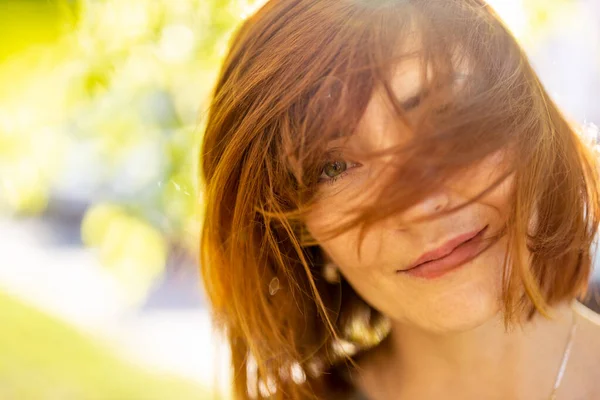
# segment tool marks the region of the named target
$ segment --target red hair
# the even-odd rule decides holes
[[[341,358],[333,350],[336,338],[354,341],[345,329],[359,310],[370,307],[344,282],[334,289],[319,276],[324,257],[317,243],[308,238],[302,219],[311,208],[316,193],[315,182],[326,158],[325,149],[329,139],[353,135],[375,89],[382,88],[395,112],[399,130],[414,132],[412,141],[400,149],[393,148],[399,161],[394,174],[377,199],[377,206],[360,209],[351,224],[332,228],[332,235],[359,224],[365,229],[378,220],[407,209],[436,186],[501,149],[510,149],[504,178],[514,172],[514,190],[505,232],[509,239],[503,286],[504,317],[507,324],[516,321],[519,314],[545,313],[548,306],[585,293],[591,269],[591,246],[599,224],[598,163],[548,95],[518,44],[491,9],[478,0],[273,0],[244,22],[233,38],[213,95],[202,146],[201,170],[204,183],[204,222],[201,243],[201,266],[206,292],[212,304],[216,324],[227,336],[231,348],[236,398],[264,397],[302,399],[317,396],[330,399],[339,387],[325,374]],[[395,66],[415,56],[420,61],[423,93],[416,116],[407,117],[406,108],[393,94],[391,80]],[[372,309],[371,323],[374,328],[383,317]],[[458,90],[452,85],[458,74],[466,74]],[[305,375],[300,385],[293,378],[300,369]],[[528,230],[534,212],[538,217],[533,231]],[[499,184],[497,180],[472,203]],[[409,49],[409,43],[419,42],[418,49]]]

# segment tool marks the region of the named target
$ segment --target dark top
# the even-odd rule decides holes
[[[353,368],[347,365],[336,366],[327,376],[327,380],[331,386],[339,389],[334,397],[340,400],[368,400],[368,397],[357,388],[351,377],[351,375]]]
[[[358,391],[357,391],[353,397],[349,400],[368,400],[368,398],[362,393]]]

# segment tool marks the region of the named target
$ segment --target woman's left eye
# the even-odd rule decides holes
[[[333,160],[327,162],[323,167],[321,174],[319,178],[319,182],[323,182],[332,183],[336,181],[346,175],[348,170],[356,167],[360,165],[360,164],[347,161],[343,160]]]

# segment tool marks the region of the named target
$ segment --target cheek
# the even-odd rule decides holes
[[[327,260],[334,263],[346,277],[359,276],[374,275],[380,265],[380,256],[382,253],[382,231],[378,229],[373,229],[368,232],[360,243],[359,240],[359,229],[353,229],[332,238],[323,239],[320,229],[323,224],[314,224],[312,230],[308,223],[309,230],[318,243],[320,247],[324,252]]]
[[[324,254],[326,261],[334,263],[347,280],[353,285],[357,282],[362,282],[369,287],[373,286],[376,280],[381,277],[381,255],[384,249],[382,247],[384,242],[383,238],[384,230],[380,227],[376,226],[367,231],[361,242],[359,242],[359,229],[355,228],[334,237],[327,237],[328,231],[332,226],[336,226],[348,216],[344,213],[339,211],[329,211],[330,207],[322,207],[314,210],[306,221],[306,225],[311,235],[318,243]]]
[[[308,230],[312,236],[321,244],[327,243],[332,247],[337,247],[339,242],[345,243],[346,249],[357,242],[353,239],[357,234],[355,229],[346,232],[336,237],[331,237],[332,230],[351,222],[356,216],[356,211],[358,207],[368,204],[368,192],[357,190],[357,186],[351,181],[329,188],[325,188],[322,193],[318,195],[317,201],[306,218],[305,223]]]
[[[465,199],[469,199],[474,197],[486,189],[509,170],[505,161],[506,157],[504,151],[499,151],[492,154],[475,166],[471,167],[466,171],[457,179],[453,180],[451,187]],[[513,172],[502,180],[499,184],[487,193],[477,202],[494,208],[504,213],[508,210],[514,189],[514,185],[515,173]]]

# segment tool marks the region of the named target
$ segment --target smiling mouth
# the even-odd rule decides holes
[[[477,237],[482,233],[485,228],[484,228],[475,235],[467,240],[457,245],[448,253],[440,257],[425,261],[415,266],[415,268],[426,263],[436,261],[444,258],[448,256],[453,253],[456,249],[472,241],[476,240]]]
[[[455,247],[448,253],[441,257],[425,261],[405,270],[397,271],[400,273],[415,277],[427,279],[435,279],[465,264],[479,255],[483,244],[483,237],[489,225],[485,227],[474,236]]]
[[[469,233],[463,234],[452,239],[447,242],[443,245],[433,250],[427,252],[421,255],[410,267],[406,268],[407,270],[411,269],[428,262],[444,258],[453,252],[456,248],[473,239],[478,235],[484,231],[488,226],[487,224],[483,229],[473,231]]]

